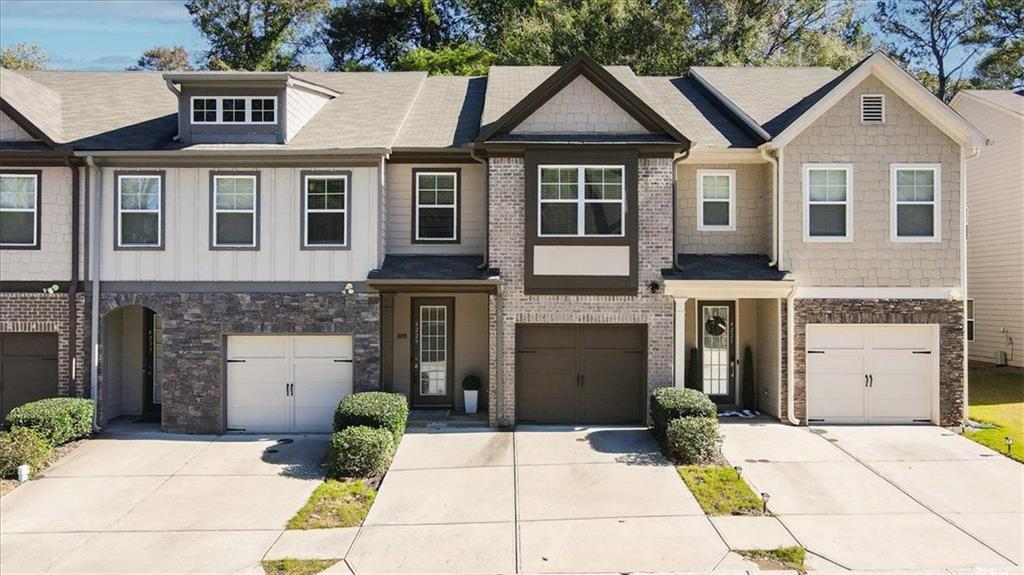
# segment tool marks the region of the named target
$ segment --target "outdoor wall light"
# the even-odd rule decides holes
[[[655,294],[658,293],[659,289],[661,288],[661,284],[659,282],[655,281],[651,281],[648,286],[649,290],[651,294]]]
[[[343,289],[343,293],[346,295],[354,295],[355,291],[354,287],[352,283],[346,283],[346,284]]]

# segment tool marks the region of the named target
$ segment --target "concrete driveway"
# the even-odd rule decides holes
[[[157,433],[108,434],[90,441],[46,472],[45,476],[22,486],[0,499],[0,570],[4,573],[33,572],[244,572],[263,573],[258,563],[281,535],[286,521],[298,510],[322,479],[319,463],[326,449],[326,436],[186,436]]]
[[[359,531],[345,561],[355,573],[390,572],[503,573],[706,571],[738,563],[669,463],[660,456],[646,429],[522,427],[511,433],[486,430],[411,431],[404,438],[364,526]]]
[[[795,427],[774,423],[731,422],[724,424],[724,454],[731,463],[742,467],[743,474],[757,491],[769,493],[769,508],[805,548],[843,568],[858,570],[920,570],[992,568],[999,572],[1019,572],[1024,560],[1024,466],[943,428],[928,426],[861,426]]]

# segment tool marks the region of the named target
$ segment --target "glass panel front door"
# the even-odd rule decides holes
[[[419,395],[426,397],[433,396],[446,396],[448,392],[448,328],[447,305],[422,305],[419,309],[419,332],[420,336],[419,363]]]
[[[698,328],[701,351],[701,363],[703,392],[720,402],[724,398],[731,398],[733,387],[733,367],[735,338],[734,323],[734,305],[730,302],[707,302],[700,305],[699,324]]]

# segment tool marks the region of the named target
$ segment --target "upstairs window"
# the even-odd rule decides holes
[[[117,176],[117,205],[118,209],[117,228],[117,247],[122,248],[162,248],[162,221],[163,195],[161,174],[123,174]]]
[[[909,242],[940,241],[940,209],[939,205],[941,169],[938,164],[896,164],[891,166],[892,228],[894,241]]]
[[[861,122],[864,124],[885,124],[885,100],[884,95],[878,94],[865,94],[861,96]]]
[[[258,248],[257,239],[258,203],[258,180],[255,174],[213,174],[213,198],[212,247],[217,248]]]
[[[421,242],[458,242],[458,172],[416,172],[415,185],[415,240]]]
[[[624,235],[625,194],[624,166],[540,166],[538,214],[539,222],[539,235],[543,237],[620,237]]]
[[[304,187],[303,206],[304,210],[303,237],[304,247],[323,248],[334,247],[347,247],[348,215],[347,191],[348,176],[341,174],[309,174],[304,176]]]
[[[0,173],[0,247],[33,249],[40,247],[39,238],[40,206],[39,197],[40,173]]]
[[[804,166],[803,175],[804,205],[804,241],[852,241],[852,205],[850,200],[852,191],[852,166],[845,164],[809,164]]]
[[[276,124],[276,97],[193,97],[191,101],[192,105],[192,122],[197,124]]]
[[[698,170],[698,230],[711,231],[722,231],[735,230],[735,170]]]

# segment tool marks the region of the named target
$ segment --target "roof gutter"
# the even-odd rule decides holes
[[[672,214],[671,218],[672,224],[671,237],[672,259],[672,270],[682,270],[681,265],[679,262],[679,255],[676,242],[677,238],[677,202],[678,182],[677,167],[680,162],[686,159],[690,156],[690,148],[688,148],[681,154],[673,158],[671,167],[672,173]]]
[[[769,162],[772,166],[772,188],[771,192],[772,212],[771,245],[771,258],[769,263],[769,267],[777,266],[778,258],[778,231],[779,221],[778,192],[779,164],[776,158],[771,155],[772,148],[767,144],[763,144],[758,147],[762,158]]]
[[[761,126],[704,78],[695,70],[691,68],[688,74],[695,80],[743,123],[747,128],[767,142],[773,138]]]
[[[181,157],[235,157],[258,158],[262,156],[274,157],[279,156],[289,156],[348,157],[353,156],[379,157],[390,153],[389,148],[383,147],[371,147],[373,148],[327,149],[215,149],[208,148],[196,149],[161,150],[125,150],[81,151],[75,152],[74,156],[99,158],[110,157],[146,157],[158,158]]]

